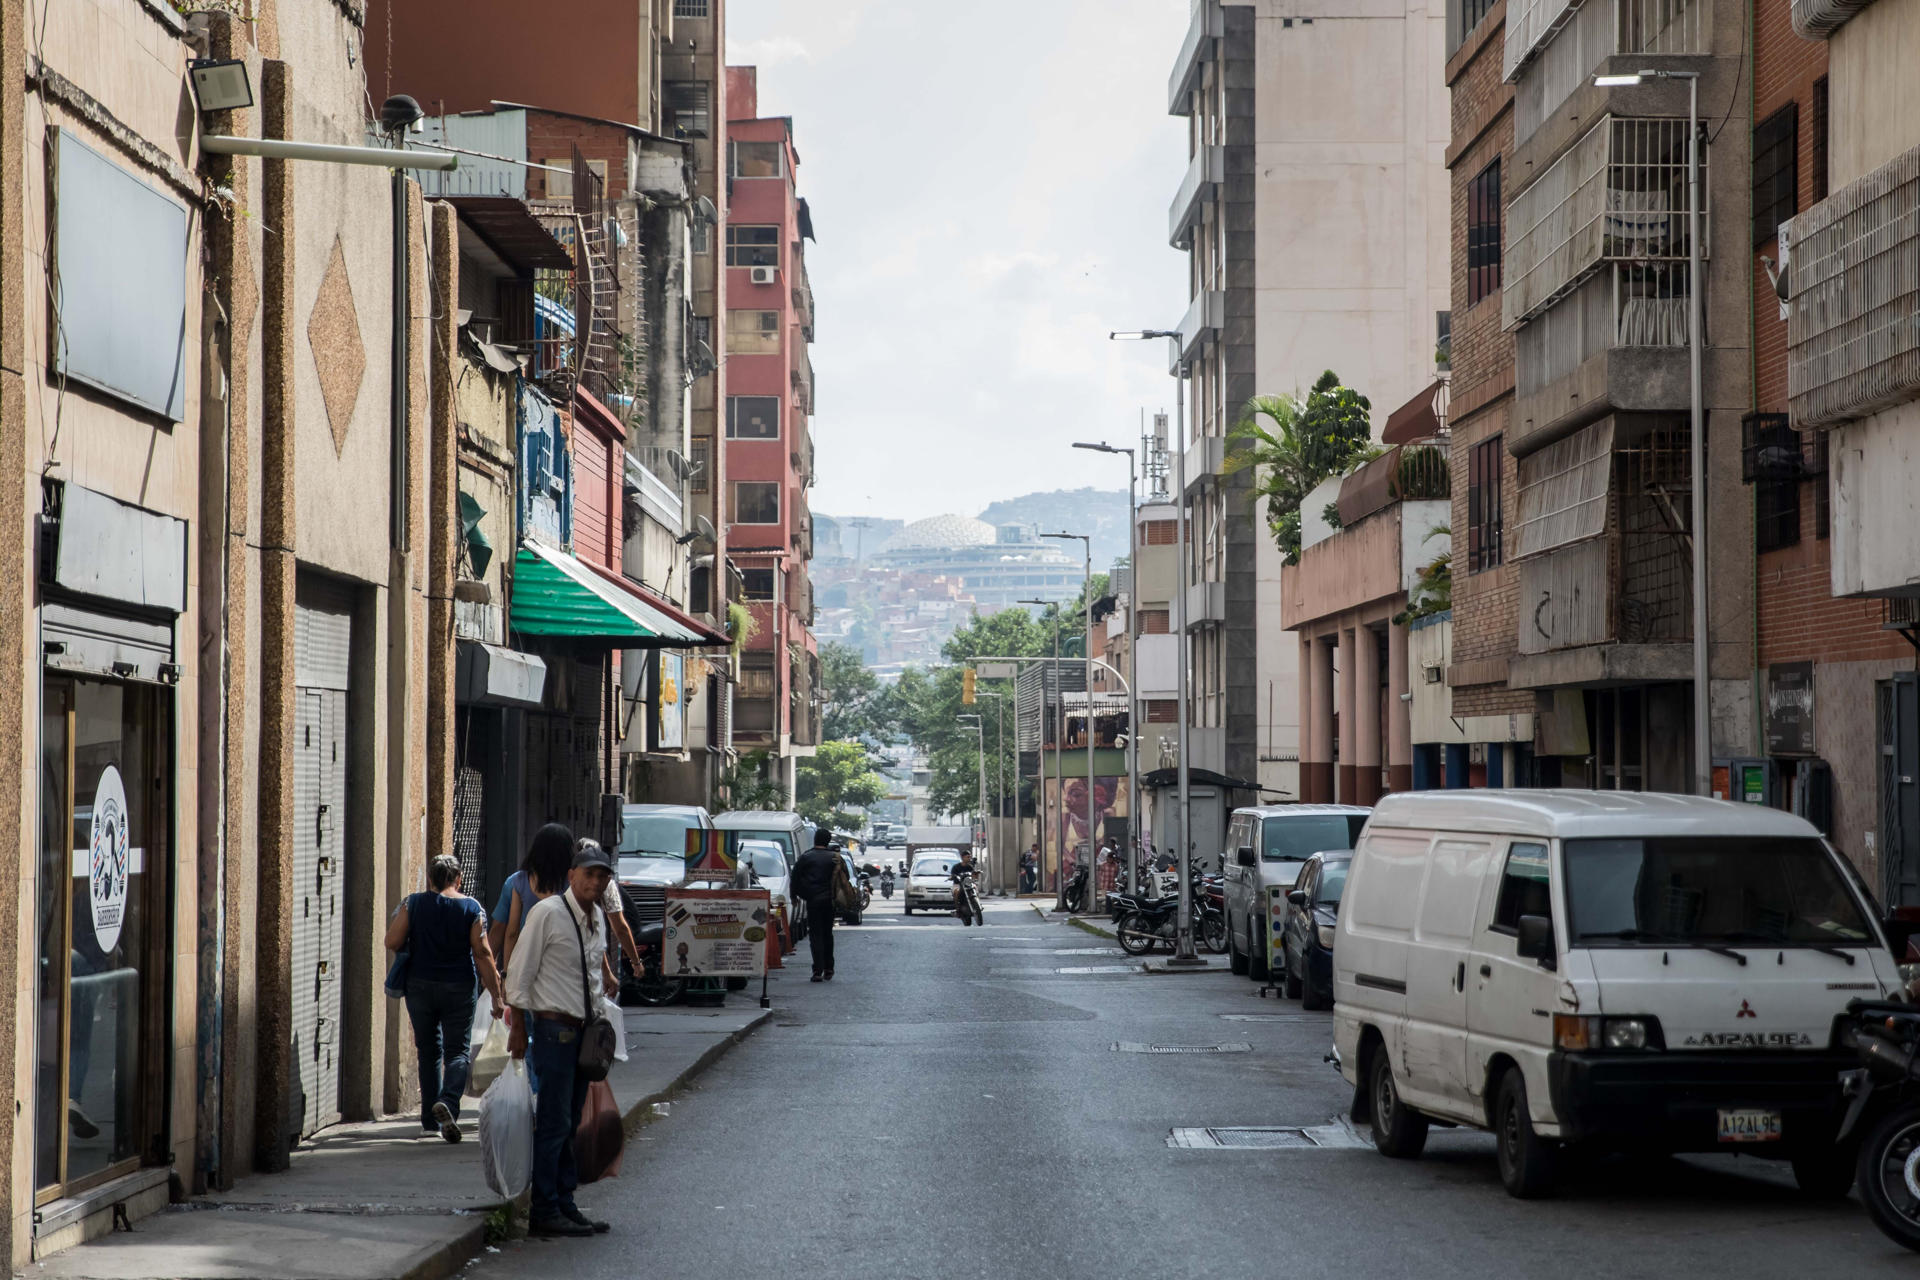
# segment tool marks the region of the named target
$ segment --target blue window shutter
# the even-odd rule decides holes
[[[573,467],[570,451],[561,449],[561,473],[563,486],[560,512],[561,518],[561,534],[563,545],[571,549],[573,541],[574,498]]]

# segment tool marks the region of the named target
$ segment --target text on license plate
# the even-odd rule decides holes
[[[1781,1115],[1779,1111],[1756,1109],[1720,1109],[1718,1113],[1718,1141],[1723,1142],[1750,1142],[1779,1141],[1782,1137]]]

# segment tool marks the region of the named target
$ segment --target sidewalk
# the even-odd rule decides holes
[[[109,1235],[24,1267],[19,1276],[90,1280],[431,1280],[453,1274],[484,1247],[488,1216],[503,1203],[485,1184],[474,1127],[477,1100],[463,1104],[461,1144],[420,1137],[416,1117],[334,1126],[300,1146],[287,1173],[247,1177],[230,1190],[177,1206],[138,1222],[131,1231]],[[627,1009],[628,1062],[615,1064],[609,1079],[631,1131],[661,1102],[772,1017],[757,1007],[757,990],[730,994],[730,1006],[719,1009]]]

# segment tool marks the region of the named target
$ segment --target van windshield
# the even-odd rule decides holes
[[[697,816],[658,813],[648,814],[623,815],[621,839],[616,853],[628,856],[666,856],[684,858],[687,831],[699,825]]]
[[[1872,944],[1875,936],[1828,849],[1817,839],[1686,837],[1636,840],[1567,840],[1564,855],[1571,936],[1580,944],[1613,946],[1709,945],[1820,946]]]
[[[1313,814],[1270,816],[1264,819],[1261,849],[1262,858],[1267,861],[1303,861],[1316,852],[1352,849],[1368,816],[1364,813],[1349,814]]]

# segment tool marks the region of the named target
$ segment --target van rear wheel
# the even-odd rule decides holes
[[[1517,1068],[1508,1070],[1501,1078],[1494,1111],[1497,1161],[1501,1178],[1511,1196],[1521,1199],[1535,1199],[1551,1194],[1557,1178],[1561,1148],[1559,1143],[1542,1137],[1534,1130],[1530,1117],[1523,1074]]]
[[[1411,1159],[1423,1152],[1429,1129],[1427,1119],[1406,1107],[1400,1098],[1394,1081],[1388,1052],[1383,1044],[1375,1049],[1370,1061],[1371,1128],[1375,1146],[1382,1154],[1394,1158]]]

